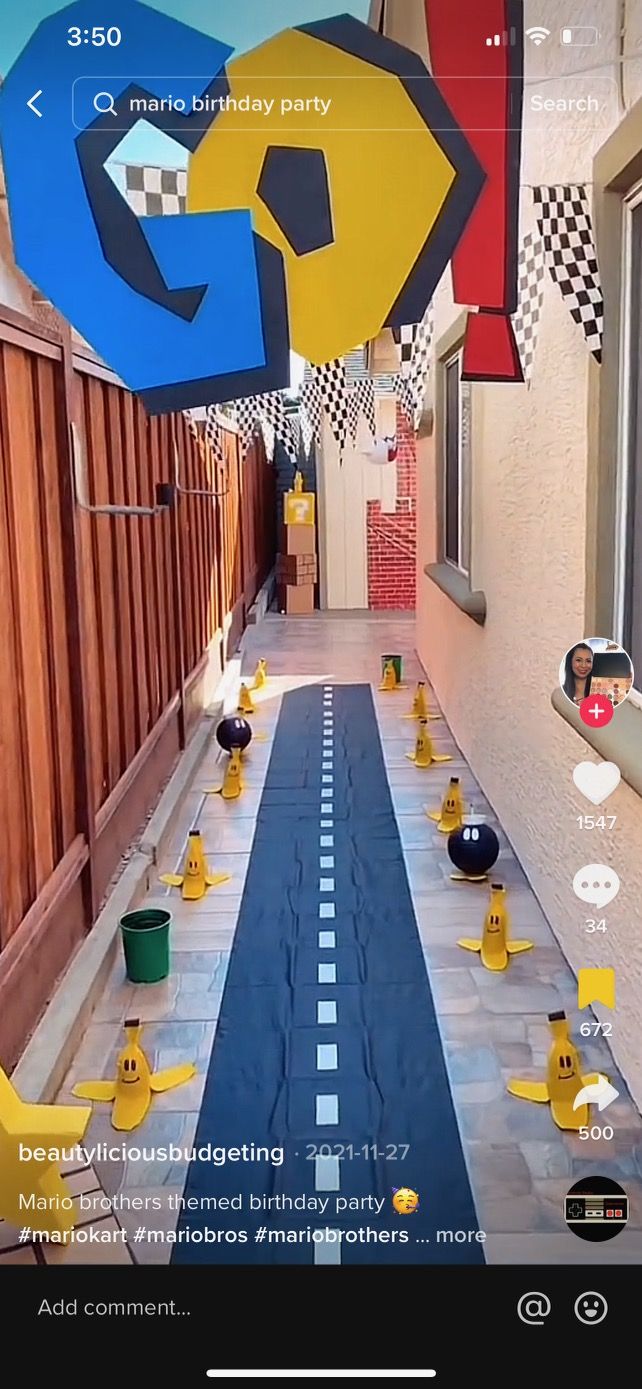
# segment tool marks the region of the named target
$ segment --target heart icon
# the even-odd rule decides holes
[[[621,778],[620,769],[613,762],[602,762],[597,764],[589,762],[582,762],[575,767],[573,774],[574,783],[580,792],[594,805],[599,805],[605,801],[617,787]]]

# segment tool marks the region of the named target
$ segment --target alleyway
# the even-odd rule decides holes
[[[151,1114],[131,1138],[137,1146],[250,1143],[287,1146],[284,1166],[216,1166],[163,1161],[99,1163],[71,1177],[75,1193],[102,1189],[108,1197],[159,1197],[158,1210],[109,1213],[129,1234],[130,1246],[103,1245],[105,1261],[169,1262],[172,1245],[132,1239],[135,1228],[246,1227],[251,1233],[248,1245],[176,1245],[173,1259],[180,1262],[591,1263],[638,1261],[642,1250],[642,1174],[642,1125],[603,1040],[580,1040],[576,984],[529,885],[443,720],[428,725],[437,750],[453,759],[420,771],[407,760],[416,724],[404,720],[421,670],[413,653],[414,615],[317,613],[307,620],[269,616],[244,636],[243,673],[253,671],[259,655],[268,660],[269,682],[258,699],[242,797],[231,803],[205,793],[223,777],[214,740],[180,809],[161,873],[180,870],[189,829],[201,828],[211,869],[231,878],[192,904],[158,881],[147,900],[173,909],[172,973],[163,985],[130,986],[120,957],[58,1098],[67,1102],[77,1080],[113,1075],[125,1017],[144,1021],[143,1045],[155,1069],[194,1059],[199,1070],[193,1081],[154,1098]],[[465,802],[499,830],[502,848],[493,878],[507,885],[514,936],[532,939],[535,951],[513,959],[506,974],[491,974],[456,945],[458,936],[480,936],[489,886],[452,883],[445,841],[423,811],[438,808],[451,775],[461,777]],[[543,1077],[549,1044],[548,1013],[565,1009],[586,1070],[606,1072],[621,1094],[609,1112],[615,1138],[589,1144],[554,1127],[548,1107],[520,1102],[505,1092],[510,1075]],[[624,1183],[632,1205],[628,1228],[615,1243],[597,1246],[575,1239],[564,1227],[563,1198],[573,1182],[596,1171]],[[349,1209],[341,1220],[306,1213],[215,1216],[169,1208],[169,1197],[230,1197],[239,1192],[267,1197],[285,1193],[385,1199],[381,1217]],[[302,1244],[273,1248],[253,1243],[255,1228],[373,1227],[410,1229],[409,1244]],[[0,1261],[99,1262],[104,1256],[84,1246],[36,1253],[0,1223]],[[403,653],[406,692],[379,693],[381,654]],[[390,1210],[392,1188],[403,1185],[419,1191],[419,1213],[405,1223]],[[96,1104],[86,1144],[116,1140],[107,1106]],[[486,1231],[486,1240],[436,1246],[437,1230]]]

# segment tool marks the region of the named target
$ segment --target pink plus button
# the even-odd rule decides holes
[[[588,727],[599,728],[604,727],[609,724],[613,716],[614,708],[608,697],[602,694],[590,694],[581,701],[579,708],[580,718]]]

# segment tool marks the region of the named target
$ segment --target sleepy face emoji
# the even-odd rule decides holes
[[[417,1193],[412,1189],[405,1187],[393,1188],[393,1194],[392,1203],[396,1212],[403,1215],[415,1213],[419,1206],[419,1198]]]

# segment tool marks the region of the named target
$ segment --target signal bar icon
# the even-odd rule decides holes
[[[509,31],[503,31],[503,33],[497,33],[486,38],[486,46],[491,47],[504,47],[509,46],[513,47],[517,42],[517,30],[512,26]]]

